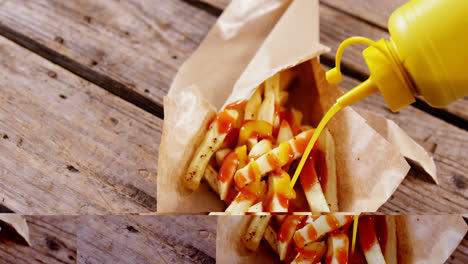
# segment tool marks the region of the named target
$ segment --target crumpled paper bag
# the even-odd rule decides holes
[[[175,78],[168,95],[164,99],[165,117],[159,157],[157,183],[158,212],[194,213],[218,211],[224,211],[225,205],[209,188],[207,184],[201,184],[198,190],[191,192],[182,185],[182,178],[195,150],[203,138],[208,123],[222,106],[239,99],[246,99],[250,97],[259,84],[279,71],[291,67],[300,72],[297,84],[290,93],[291,104],[303,111],[305,121],[315,126],[326,111],[342,93],[337,85],[326,82],[324,72],[316,58],[328,49],[319,43],[318,2],[309,0],[282,1],[278,0],[247,1],[243,0],[235,0],[225,10],[200,46],[181,68]],[[393,193],[406,175],[410,167],[403,157],[404,150],[414,148],[417,144],[400,145],[388,140],[372,127],[365,118],[349,107],[336,114],[327,127],[335,139],[339,202],[339,210],[351,212],[376,211]],[[419,156],[413,157],[419,163],[434,162],[422,152],[423,159]],[[400,134],[407,137],[402,130],[393,130],[393,135]]]

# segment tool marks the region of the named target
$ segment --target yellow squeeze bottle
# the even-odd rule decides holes
[[[362,37],[353,37],[344,41],[337,50],[336,61],[336,67],[327,72],[327,80],[331,83],[343,81],[340,69],[341,56],[346,47],[355,43],[364,43],[371,46],[362,52],[371,74],[368,79],[339,98],[335,104],[327,113],[319,124],[312,138],[307,147],[290,184],[292,189],[316,140],[328,121],[337,111],[358,101],[376,92],[380,92],[391,110],[395,112],[415,101],[415,96],[419,95],[430,105],[434,107],[442,107],[468,94],[468,0],[412,0],[394,11],[389,19],[388,26],[391,37],[389,41],[382,39],[376,42]]]

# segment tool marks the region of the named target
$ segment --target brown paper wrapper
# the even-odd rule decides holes
[[[0,238],[6,239],[31,246],[29,234],[29,229],[26,220],[22,217],[18,215],[14,214],[0,214],[0,234]],[[2,229],[1,227],[3,227],[3,231]]]
[[[436,167],[432,157],[429,156],[422,146],[418,144],[401,129],[397,124],[392,121],[387,119],[382,116],[363,109],[356,109],[359,114],[366,119],[368,125],[369,125],[387,140],[391,144],[397,148],[402,155],[413,163],[420,167],[438,184]]]
[[[396,216],[397,246],[398,264],[443,264],[457,247],[467,232],[468,228],[464,221],[462,216],[456,215],[424,215],[420,216]],[[250,222],[251,216],[218,216],[217,237],[217,263],[223,263],[227,264],[236,263],[252,264],[261,263],[282,263],[274,251],[267,243],[261,243],[258,251],[253,252],[246,249],[241,242],[241,238],[244,234]]]
[[[468,229],[463,217],[458,215],[425,215],[421,216],[396,216],[396,222],[398,242],[398,264],[440,264],[445,262],[463,239]]]
[[[318,2],[309,0],[283,1],[276,0],[240,1],[231,2],[197,50],[180,69],[164,102],[165,117],[158,164],[158,212],[194,213],[216,211],[224,211],[225,206],[205,183],[197,191],[191,192],[184,188],[181,179],[197,146],[203,138],[207,125],[220,107],[235,100],[249,98],[259,84],[281,70],[292,67],[301,74],[290,92],[290,103],[304,113],[304,121],[315,126],[326,111],[342,93],[337,85],[330,85],[325,79],[325,73],[316,58],[328,49],[319,43]],[[365,118],[349,107],[336,114],[327,127],[335,139],[339,202],[339,211],[374,212],[391,196],[408,172],[409,166],[400,152],[401,146],[395,146],[371,126]],[[406,136],[402,130],[393,130],[394,134]],[[427,153],[423,159],[428,158]]]

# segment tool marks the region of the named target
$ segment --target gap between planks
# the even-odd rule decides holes
[[[140,94],[134,90],[108,76],[93,70],[90,68],[34,40],[6,26],[0,22],[0,35],[54,63],[62,67],[88,81],[95,84],[100,87],[146,111],[162,119],[164,118],[163,106]]]

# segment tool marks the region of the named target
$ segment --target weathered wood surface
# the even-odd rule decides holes
[[[394,10],[401,6],[410,0],[320,0],[321,3],[325,4],[341,11],[355,16],[361,20],[368,22],[384,29],[387,29],[387,25],[388,19]]]
[[[462,241],[454,252],[449,258],[446,262],[446,264],[463,264],[468,263],[468,235],[465,235],[464,239]],[[465,223],[467,221],[466,217],[465,219]]]
[[[179,263],[215,263],[216,251],[216,216],[180,216],[159,215],[135,216],[116,215],[112,216],[86,216],[82,226],[78,232],[78,264],[111,263],[156,263],[160,264]]]
[[[111,215],[99,216],[25,216],[30,230],[31,247],[26,246],[12,242],[11,238],[0,238],[0,263],[22,264],[51,263],[78,263],[83,264],[106,263],[162,263],[215,263],[216,251],[216,236],[217,216],[211,216],[126,215]]]
[[[216,21],[216,17],[210,15],[206,12],[181,1],[148,1],[144,0],[130,1],[117,1],[107,0],[89,1],[83,0],[77,1],[43,0],[37,1],[0,1],[0,34],[4,34],[8,27],[76,62],[71,65],[59,56],[48,56],[49,59],[80,74],[84,74],[85,78],[97,83],[107,89],[112,89],[99,73],[123,85],[122,89],[129,89],[148,99],[154,104],[162,106],[162,98],[167,92],[174,75],[183,62],[199,44],[211,26]],[[29,41],[23,45],[30,45],[32,49],[44,51],[44,48],[33,45]],[[77,64],[85,65],[91,70],[83,71]],[[139,96],[128,100],[142,100]]]
[[[82,2],[58,3],[58,1],[37,1],[33,2],[13,1],[0,2],[0,23],[8,26],[36,41],[84,64],[89,65],[86,61],[93,60],[94,49],[104,49],[106,55],[101,58],[104,62],[89,66],[95,71],[110,75],[125,84],[123,79],[127,71],[137,71],[146,76],[148,71],[157,71],[165,76],[162,82],[151,81],[147,84],[163,90],[160,95],[151,99],[160,104],[161,97],[169,87],[170,78],[176,73],[177,68],[189,55],[194,50],[216,19],[216,12],[210,9],[204,12],[203,7],[198,8],[186,3],[195,1],[165,1],[163,5],[149,5],[143,1],[128,3],[124,1],[117,3],[101,0],[91,4]],[[459,197],[466,197],[466,157],[464,157],[467,138],[466,131],[456,130],[455,136],[451,136],[448,131],[452,131],[454,127],[436,118],[413,107],[394,115],[390,115],[382,101],[367,100],[359,105],[372,109],[379,109],[403,127],[414,138],[420,142],[430,151],[434,148],[437,153],[436,161],[440,173],[445,180],[444,189],[426,183],[429,187],[425,193],[415,194],[420,204],[409,199],[401,200],[395,198],[393,210],[408,209],[408,202],[416,207],[429,211],[447,212],[455,209],[459,212],[461,208],[466,209],[466,200]],[[375,39],[387,34],[384,30],[334,8],[328,2],[320,5],[321,19],[321,36],[324,43],[335,48],[332,52],[325,55],[323,62],[333,66],[334,52],[341,41],[347,37],[354,35],[365,35]],[[350,72],[365,75],[366,68],[359,47],[351,47],[346,51],[343,62]],[[181,52],[176,54],[177,59],[169,60],[172,64],[167,67],[150,67],[149,63],[156,61],[166,61],[166,55],[163,51]],[[427,204],[423,202],[426,196],[433,197],[440,192],[444,193],[445,198],[435,204]],[[128,56],[135,58],[153,56],[150,60],[138,63],[128,64]],[[108,18],[110,13],[119,12],[111,20],[88,16],[97,9],[102,16]],[[205,2],[222,7],[229,1],[207,0]],[[117,34],[130,27],[141,34]],[[142,29],[144,23],[152,25],[152,35]],[[59,35],[65,40],[60,44],[54,39]],[[416,186],[418,182],[406,180],[410,187]],[[454,204],[447,201],[452,195],[457,198]],[[47,21],[63,21],[59,27],[56,23],[47,23]],[[156,46],[159,52],[147,53]],[[409,179],[426,179],[422,176],[415,176]],[[73,70],[75,65],[63,65]],[[422,175],[413,169],[412,175]],[[119,43],[117,48],[108,42]],[[406,189],[406,194],[410,195],[412,191]],[[40,52],[41,48],[31,48]],[[144,67],[136,69],[141,63]],[[431,123],[439,125],[430,127]]]
[[[0,91],[0,202],[17,213],[32,214],[65,214],[147,212],[156,211],[156,175],[157,157],[162,121],[158,118],[122,100],[102,89],[78,77],[0,36]]]
[[[77,244],[76,235],[79,222],[79,217],[73,216],[25,216],[29,229],[32,247],[30,247],[12,242],[10,239],[0,238],[0,263],[10,264],[27,264],[46,263],[50,264],[61,263],[76,263],[77,255]]]

